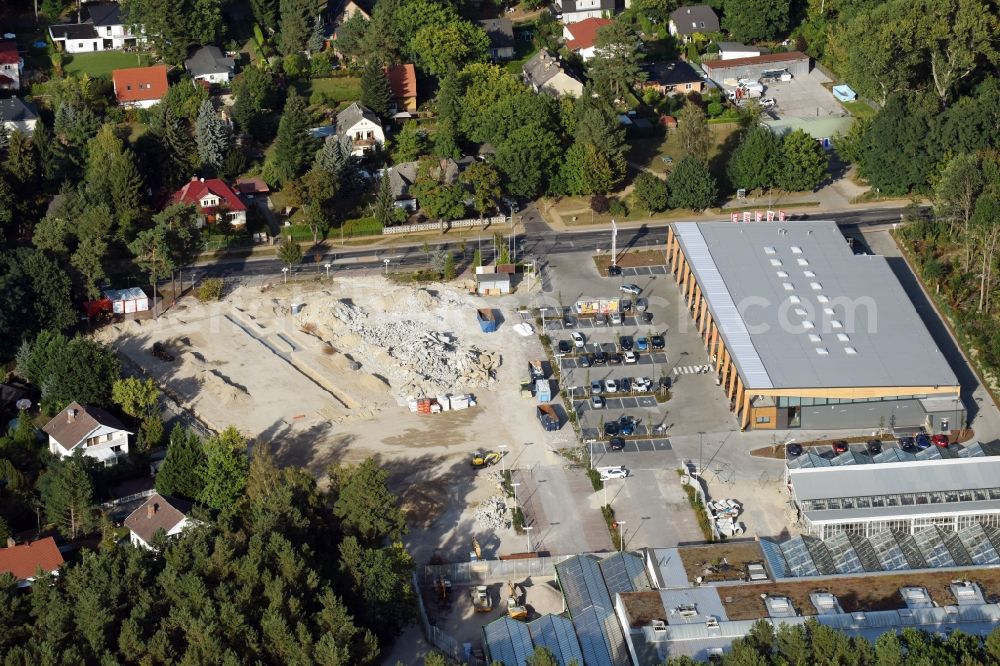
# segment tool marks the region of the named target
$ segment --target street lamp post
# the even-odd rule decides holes
[[[385,258],[384,260],[383,258],[384,267],[385,265],[384,275],[387,276],[388,268],[389,265],[391,260],[389,258]]]
[[[526,526],[522,529],[524,529],[527,538],[527,542],[528,546],[527,552],[532,552],[530,533],[534,526]]]
[[[515,507],[516,509],[518,505],[517,500],[517,487],[521,484],[519,483],[512,483],[511,485],[513,489],[513,496]]]
[[[324,267],[326,271],[326,275],[327,279],[329,278],[329,274],[331,266],[331,264],[330,263],[326,263],[325,262]]]
[[[619,520],[618,522],[620,537],[620,552],[623,552],[624,548],[624,534],[625,532],[623,527],[627,522],[623,520]]]
[[[593,464],[593,440],[588,440],[588,444],[590,460],[590,469],[593,469],[594,465]]]
[[[505,444],[501,444],[497,447],[501,452],[502,471],[505,478],[506,475],[505,454],[509,447]]]
[[[287,267],[282,267],[282,272],[284,276],[284,281],[287,285],[287,278],[289,270],[289,268]]]

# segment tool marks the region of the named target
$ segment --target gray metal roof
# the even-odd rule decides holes
[[[533,650],[532,640],[527,625],[506,615],[488,624],[483,627],[484,644],[491,660],[500,662],[509,666],[519,666],[525,663],[532,656]]]
[[[189,59],[185,60],[185,67],[194,77],[227,72],[231,74],[235,68],[235,60],[225,56],[217,46],[211,45],[201,46]]]
[[[556,574],[582,648],[585,666],[627,666],[630,662],[621,627],[614,612],[614,607],[600,569],[598,559],[588,555],[577,555],[556,565]]]
[[[678,32],[683,35],[698,33],[718,32],[720,28],[718,16],[709,5],[686,5],[678,8],[670,14],[670,18],[674,23]]]
[[[889,468],[878,465],[856,465],[836,467],[819,467],[788,470],[789,480],[794,490],[795,497],[800,501],[848,497],[855,497],[990,488],[1000,486],[1000,457],[993,456],[982,458],[957,458],[893,463]],[[915,507],[884,507],[881,509],[929,509],[928,504]]]
[[[579,666],[583,666],[584,662],[583,654],[571,620],[564,617],[549,614],[537,619],[527,624],[531,638],[535,646],[544,646],[550,651],[561,666],[567,666],[575,660]]]
[[[986,500],[980,501],[867,508],[818,510],[812,511],[804,511],[803,515],[813,524],[852,522],[870,520],[890,520],[896,518],[967,515],[1000,513],[1000,500]]]
[[[883,256],[854,256],[834,221],[742,224],[722,223],[674,223],[674,229],[721,333],[748,388],[797,388],[959,386],[956,378]]]
[[[381,126],[381,121],[375,113],[360,103],[355,102],[337,114],[337,120],[336,124],[338,133],[343,133],[349,130],[363,119],[367,120]]]
[[[642,591],[652,589],[642,559],[634,554],[619,552],[604,559],[599,564],[601,572],[607,586],[608,591],[612,597],[617,593]]]

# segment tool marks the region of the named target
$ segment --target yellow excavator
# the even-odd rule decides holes
[[[470,463],[474,469],[479,469],[497,464],[501,458],[501,453],[496,451],[489,451],[485,452],[475,452],[472,456]]]
[[[508,596],[506,601],[508,614],[512,619],[519,620],[527,620],[528,614],[527,609],[523,603],[524,594],[523,589],[508,580]]]
[[[480,585],[471,590],[471,597],[475,612],[490,612],[493,607],[492,599],[489,593],[488,587],[484,585]]]

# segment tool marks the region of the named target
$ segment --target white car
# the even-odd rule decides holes
[[[646,377],[636,377],[633,383],[634,388],[640,391],[647,391],[652,387],[652,382],[650,378]]]
[[[628,470],[622,466],[614,466],[610,467],[601,467],[597,468],[599,472],[601,480],[619,479],[623,479],[629,476]]]
[[[605,380],[605,391],[608,393],[616,393],[618,390],[618,385],[615,379],[609,378]]]
[[[625,351],[623,358],[625,364],[633,364],[637,363],[637,354],[633,351]]]
[[[622,325],[622,315],[618,312],[613,312],[611,315],[611,325]]]
[[[585,345],[585,337],[580,333],[575,331],[571,333],[571,337],[574,343],[574,346],[579,349],[583,349]]]
[[[772,107],[776,105],[776,101],[772,98],[763,98],[759,100],[760,106],[764,108],[768,108]]]

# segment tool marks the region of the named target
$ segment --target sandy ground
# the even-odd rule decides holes
[[[220,303],[202,304],[189,296],[157,320],[115,324],[97,334],[157,380],[179,403],[216,431],[234,423],[254,442],[270,442],[280,462],[308,467],[321,480],[330,464],[356,462],[373,455],[390,472],[391,484],[409,511],[411,528],[407,543],[418,563],[436,556],[453,562],[467,559],[472,537],[477,536],[486,557],[525,550],[524,538],[509,530],[481,530],[474,517],[477,504],[497,492],[496,484],[468,466],[470,454],[476,450],[507,446],[506,467],[558,462],[556,450],[572,444],[572,428],[553,433],[543,432],[535,417],[535,400],[520,398],[519,383],[527,373],[527,360],[544,356],[537,336],[521,337],[511,327],[519,319],[513,308],[501,310],[501,323],[496,333],[482,333],[474,310],[491,304],[445,284],[422,288],[394,285],[374,277],[337,279],[319,286],[239,287]],[[427,339],[413,340],[427,333],[447,334],[452,341],[442,359],[434,360],[435,377],[454,369],[456,379],[448,393],[472,392],[479,404],[467,410],[430,415],[411,414],[404,399],[424,388],[430,397],[443,385],[404,352]],[[346,303],[363,313],[381,332],[398,332],[399,338],[382,346],[334,316]],[[165,345],[175,360],[161,361],[150,352],[155,341]],[[486,381],[477,357],[498,365]],[[291,315],[291,304],[304,304],[300,314]]]

